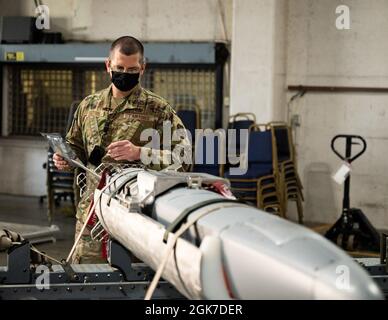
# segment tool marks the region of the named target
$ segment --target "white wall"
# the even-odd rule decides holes
[[[351,185],[351,206],[362,208],[375,226],[382,228],[388,228],[388,163],[386,159],[388,152],[388,133],[386,128],[388,119],[388,94],[354,93],[309,93],[291,104],[291,113],[300,115],[301,125],[296,131],[296,140],[299,165],[306,191],[306,203],[305,208],[306,220],[332,223],[339,216],[342,204],[342,186],[335,185],[330,176],[340,166],[340,160],[331,152],[330,143],[333,136],[340,133],[359,134],[368,141],[368,149],[362,157],[354,162]],[[383,87],[388,87],[388,64],[386,56],[388,49],[387,37],[388,33],[388,2],[384,0],[349,0],[345,2],[338,0],[289,0],[287,85],[317,85]],[[343,3],[350,6],[351,30],[337,30],[335,26],[336,15],[335,8]]]
[[[87,39],[96,41],[115,38],[125,34],[131,34],[144,40],[151,41],[204,41],[224,39],[224,33],[221,21],[221,14],[225,15],[225,28],[230,29],[231,1],[203,0],[196,1],[186,0],[151,0],[141,1],[135,0],[125,1],[84,0],[75,2],[75,13],[82,12],[86,14],[75,15],[74,25],[85,28],[84,32],[73,31],[75,36],[80,37],[82,32]],[[226,34],[231,34],[228,29]]]
[[[272,99],[273,111],[271,120],[278,121],[286,120],[286,79],[287,57],[287,26],[289,6],[288,0],[276,0],[276,3],[274,15],[274,32],[273,49],[274,53],[273,58],[273,63],[272,84],[273,82]]]
[[[264,123],[274,120],[283,120],[285,115],[285,95],[286,39],[287,1],[283,0],[246,0],[242,1],[237,0],[233,1],[233,22],[231,68],[230,109],[231,115],[240,112],[254,112],[259,123]]]
[[[144,41],[205,41],[226,40],[230,39],[231,31],[232,0],[98,0],[46,0],[42,2],[49,7],[51,31],[61,31],[67,40],[98,41],[110,41],[123,35],[132,35]],[[35,15],[34,0],[18,0],[14,1],[0,0],[1,15]]]
[[[24,140],[6,140],[2,139],[0,145],[0,162],[1,166],[0,171],[0,193],[22,195],[41,196],[46,194],[46,172],[42,166],[47,160],[47,146],[44,142]]]

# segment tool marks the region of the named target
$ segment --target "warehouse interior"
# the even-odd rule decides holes
[[[249,142],[247,151],[256,149],[261,162],[269,154],[270,172],[253,175],[251,171],[241,176],[228,173],[228,163],[213,166],[193,165],[189,171],[209,173],[229,180],[232,193],[239,199],[267,213],[300,225],[330,240],[352,258],[373,258],[380,266],[386,263],[385,233],[388,228],[388,167],[384,154],[388,152],[386,126],[387,119],[388,67],[385,57],[388,4],[385,0],[199,0],[42,0],[0,0],[0,229],[12,229],[30,239],[38,249],[59,260],[65,258],[73,246],[78,196],[75,186],[78,177],[71,172],[55,187],[57,170],[53,163],[47,140],[41,136],[41,132],[59,132],[64,136],[71,125],[76,108],[85,97],[109,86],[111,81],[104,63],[113,40],[123,36],[133,36],[143,43],[147,67],[140,80],[142,86],[166,99],[181,119],[187,129],[244,129],[268,132],[271,145]],[[333,225],[338,221],[347,225],[343,228],[361,228],[367,235],[334,236]],[[355,222],[351,226],[341,219],[345,208],[355,208]],[[260,185],[259,179],[268,174],[273,177],[273,185]],[[0,252],[0,266],[7,264],[7,251]],[[285,159],[281,153],[285,145],[288,153]]]

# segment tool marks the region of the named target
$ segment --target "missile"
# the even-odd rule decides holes
[[[227,180],[206,174],[169,171],[154,171],[135,168],[129,168],[108,177],[106,187],[94,193],[95,210],[100,225],[107,233],[168,281],[182,294],[189,299],[382,299],[383,295],[376,284],[361,266],[343,251],[320,235],[306,228],[233,199],[219,190],[227,190],[229,184]],[[92,232],[95,238],[97,227]]]

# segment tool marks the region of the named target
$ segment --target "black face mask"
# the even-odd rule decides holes
[[[111,71],[112,72],[112,76],[111,80],[117,89],[124,92],[129,91],[136,86],[139,82],[140,73],[134,73],[132,74],[123,72]]]

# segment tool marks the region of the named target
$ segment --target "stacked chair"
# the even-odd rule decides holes
[[[244,146],[238,143],[236,144],[237,154],[239,158],[246,156],[248,169],[244,175],[232,175],[228,169],[233,168],[233,164],[228,164],[219,172],[224,172],[224,177],[228,178],[231,182],[232,190],[240,200],[252,202],[258,207],[264,210],[286,218],[289,200],[296,202],[299,223],[303,224],[303,187],[297,169],[295,155],[295,150],[292,139],[291,128],[284,122],[273,122],[261,125],[255,124],[256,119],[250,114],[238,114],[230,117],[229,129],[236,129],[237,139],[240,138],[239,130],[248,128],[249,132],[248,142],[248,149],[244,151]]]
[[[234,129],[238,130],[243,129],[249,129],[250,126],[256,123],[256,116],[252,113],[238,113],[234,115],[231,115],[229,118],[228,129]]]
[[[294,146],[290,127],[284,122],[272,122],[265,124],[256,124],[255,114],[249,113],[239,113],[229,118],[228,129],[235,129],[235,141],[226,141],[232,137],[227,134],[225,145],[219,136],[215,136],[214,145],[206,151],[206,135],[192,136],[196,138],[193,158],[195,163],[191,170],[195,172],[201,172],[223,177],[230,179],[232,191],[238,199],[251,203],[268,212],[287,218],[288,202],[292,201],[296,202],[299,223],[303,224],[303,187],[297,169]],[[187,129],[194,132],[195,128],[201,128],[198,124],[199,114],[189,110],[178,109],[178,113]],[[214,163],[207,163],[207,152],[212,152],[214,156]],[[222,161],[225,150],[221,149],[226,145],[227,163]],[[246,130],[248,139],[239,139],[244,137],[242,130]],[[240,172],[232,170],[244,169],[241,166],[245,166],[246,171]]]
[[[75,206],[74,191],[73,187],[74,181],[74,172],[65,172],[58,170],[55,166],[53,161],[53,157],[54,153],[52,149],[48,149],[48,155],[47,162],[44,166],[47,172],[47,191],[48,209],[47,214],[49,223],[51,225],[54,214],[54,208],[59,205],[61,200],[65,200],[69,196],[74,207]]]
[[[272,122],[268,124],[272,132],[272,134],[275,138],[278,160],[278,182],[281,198],[282,205],[284,212],[287,212],[288,201],[292,201],[296,202],[298,214],[298,220],[300,224],[303,224],[303,208],[302,201],[304,201],[303,192],[303,188],[297,169],[295,157],[295,150],[292,138],[291,128],[284,122]]]
[[[236,134],[236,137],[235,150],[231,150],[230,147],[232,146],[228,146],[228,150],[229,154],[232,153],[237,155],[237,156],[242,152],[244,152],[246,146],[246,142],[245,140],[241,141],[240,136],[241,138],[241,130],[249,130],[250,126],[254,125],[256,122],[256,118],[254,114],[252,113],[238,113],[229,117],[228,129],[234,129]]]
[[[43,168],[46,170],[47,176],[46,182],[47,192],[47,198],[48,206],[47,215],[49,223],[51,224],[53,219],[55,206],[56,207],[60,205],[61,200],[65,200],[69,197],[75,209],[79,201],[79,191],[74,178],[76,174],[73,172],[66,172],[58,170],[55,166],[53,159],[54,151],[49,147],[47,154],[47,162],[43,164]],[[80,102],[77,100],[72,103],[69,112],[65,132],[68,132],[71,126],[75,112]],[[43,197],[41,197],[41,202],[43,202]],[[76,168],[75,172],[77,172]]]
[[[274,141],[273,133],[267,125],[260,125],[252,124],[249,128],[248,146],[247,153],[240,153],[239,158],[244,159],[241,163],[246,164],[246,172],[242,175],[238,174],[234,175],[231,171],[233,165],[229,164],[224,170],[224,177],[230,180],[233,193],[241,200],[254,203],[258,207],[270,212],[277,214],[283,217],[284,213],[281,203],[281,196],[279,191],[277,175],[278,162],[277,157],[276,145]]]
[[[190,104],[189,106],[181,105],[177,105],[176,108],[177,113],[178,117],[182,120],[183,125],[185,126],[186,130],[190,132],[191,136],[191,140],[193,148],[192,147],[193,154],[194,156],[195,148],[194,150],[196,136],[195,133],[195,129],[200,129],[201,127],[201,114],[199,106],[195,104]],[[189,169],[191,171],[195,168],[191,165]]]
[[[176,106],[177,114],[182,121],[185,127],[191,134],[192,139],[194,144],[195,138],[195,129],[200,129],[201,127],[201,114],[200,109],[198,105],[195,105],[189,108],[181,105]]]
[[[223,176],[223,167],[222,163],[225,161],[221,161],[225,151],[222,149],[224,144],[220,142],[221,140],[220,136],[216,135],[214,137],[214,142],[212,146],[211,144],[211,149],[207,151],[207,146],[206,139],[212,138],[205,135],[201,135],[196,138],[197,139],[196,144],[194,150],[194,161],[193,172],[197,172],[206,173],[217,176]],[[207,155],[208,151],[212,152],[212,155]],[[207,161],[211,159],[213,161]]]

